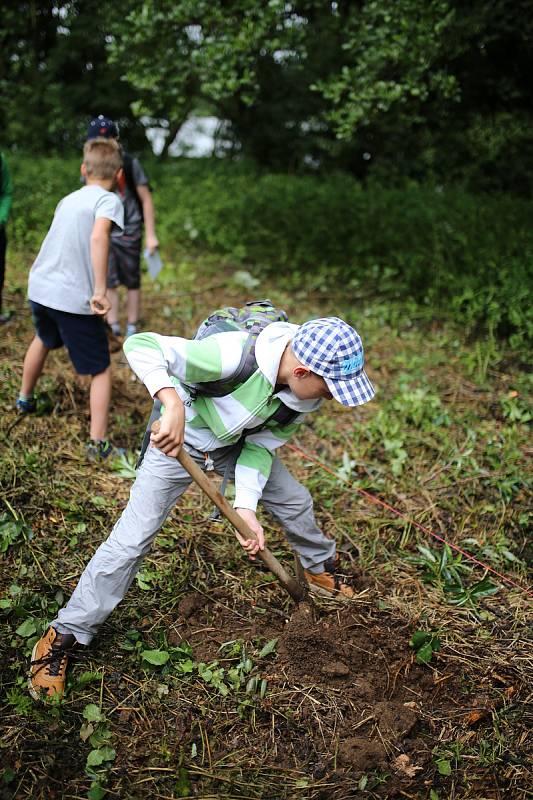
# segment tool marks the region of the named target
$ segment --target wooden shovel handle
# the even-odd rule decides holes
[[[226,500],[215,485],[205,474],[182,446],[176,458],[192,478],[217,507],[223,515],[241,535],[245,539],[257,539],[255,534],[244,520]],[[298,603],[307,598],[307,590],[289,574],[271,552],[265,547],[256,554],[275,576],[294,601]],[[159,420],[152,424],[152,431],[157,432],[159,428]]]

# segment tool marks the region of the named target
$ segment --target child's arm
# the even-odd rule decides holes
[[[113,224],[111,220],[104,217],[97,217],[94,223],[90,243],[91,260],[93,268],[94,280],[94,286],[93,295],[90,301],[90,306],[93,313],[102,316],[108,313],[111,307],[110,302],[106,295],[107,285],[107,275],[109,248],[111,228]]]
[[[190,340],[180,337],[164,336],[156,333],[149,332],[131,335],[124,344],[124,352],[131,367],[137,376],[145,385],[153,398],[161,388],[174,388],[173,377],[187,384],[213,381],[230,377],[238,367],[242,353],[242,347],[247,338],[247,333],[235,332],[216,334],[202,340]]]
[[[151,437],[151,441],[167,455],[176,456],[183,442],[184,422],[184,411],[183,404],[177,393],[172,378],[188,383],[204,382],[226,378],[234,373],[240,362],[243,342],[248,338],[246,333],[231,332],[214,335],[203,340],[189,340],[179,337],[164,336],[154,333],[143,333],[130,336],[124,344],[124,352],[132,369],[144,384],[152,396],[160,400],[165,407],[159,433]]]
[[[152,195],[147,185],[140,184],[136,186],[137,193],[141,201],[143,209],[143,214],[146,233],[146,245],[151,254],[158,248],[159,244],[155,231],[155,212]]]
[[[184,441],[185,417],[185,412],[183,402],[177,393],[174,388],[162,388],[155,395],[164,407],[164,413],[161,419],[159,430],[157,433],[151,433],[150,440],[155,446],[167,455],[176,458]]]
[[[299,427],[305,416],[301,415],[293,422],[284,426],[274,423],[262,431],[247,437],[236,464],[235,473],[235,499],[234,506],[236,510],[254,532],[258,539],[257,543],[247,542],[245,548],[251,558],[260,549],[264,549],[265,539],[263,529],[256,516],[256,508],[265,485],[269,477],[276,448],[284,444],[295,432]]]

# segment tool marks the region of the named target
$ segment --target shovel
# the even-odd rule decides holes
[[[222,514],[240,534],[245,539],[257,539],[256,535],[247,524],[223,496],[212,481],[208,478],[182,446],[176,458],[191,477],[216,506]],[[256,555],[276,577],[282,586],[296,603],[304,601],[310,603],[309,592],[303,578],[303,573],[298,557],[294,557],[299,572],[300,582],[291,576],[266,546],[263,550],[258,550]],[[157,419],[151,426],[152,433],[158,433],[160,424]]]

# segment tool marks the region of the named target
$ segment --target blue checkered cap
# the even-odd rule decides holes
[[[364,353],[362,341],[355,329],[336,316],[311,320],[300,326],[292,341],[292,349],[297,359],[319,376],[323,377],[334,398],[346,406],[356,406],[366,403],[373,398],[375,391],[364,370]]]

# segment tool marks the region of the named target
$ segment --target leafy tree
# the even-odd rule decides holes
[[[191,110],[199,105],[216,111],[231,113],[238,119],[245,109],[253,106],[260,91],[260,73],[272,68],[274,53],[291,47],[299,39],[301,24],[297,16],[283,0],[271,0],[266,4],[259,4],[253,0],[194,0],[187,0],[167,5],[154,0],[147,0],[131,10],[124,26],[116,27],[110,47],[112,63],[122,65],[126,80],[137,88],[138,98],[133,107],[138,116],[148,116],[151,121],[168,129],[167,149]]]
[[[422,106],[432,94],[445,100],[458,98],[459,88],[456,77],[447,70],[443,57],[449,44],[447,34],[453,23],[455,14],[448,0],[396,0],[392,2],[371,0],[360,5],[355,12],[341,13],[340,4],[335,4],[334,14],[342,20],[344,61],[337,72],[316,83],[315,87],[330,104],[326,114],[339,138],[350,140],[358,130],[371,124],[395,107],[395,117],[400,125],[423,120]]]
[[[271,169],[288,170],[310,167],[346,169],[363,179],[370,175],[389,183],[410,178],[465,182],[473,189],[499,189],[530,194],[533,169],[533,141],[530,135],[533,112],[533,0],[393,0],[222,0],[142,0],[116,0],[111,4],[80,0],[51,4],[36,0],[7,5],[0,34],[1,144],[44,152],[80,146],[88,117],[103,112],[118,119],[128,146],[138,149],[146,143],[145,128],[155,124],[167,130],[164,155],[190,113],[210,113],[230,122],[224,134],[232,140],[231,154],[240,153]]]
[[[120,70],[107,62],[106,40],[111,25],[125,15],[129,2],[118,1],[108,5],[92,0],[57,3],[30,0],[8,5],[3,10],[3,23],[0,33],[0,91],[2,95],[0,114],[2,144],[36,152],[63,151],[67,148],[78,149],[84,139],[88,119],[98,113],[105,113],[122,121],[125,135],[138,147],[146,142],[144,130],[138,123],[133,125],[130,105],[135,98],[134,90],[120,82]]]
[[[122,66],[124,80],[137,91],[134,112],[168,129],[167,149],[191,110],[204,110],[229,120],[236,147],[266,166],[291,169],[310,163],[347,168],[363,177],[370,170],[384,173],[388,181],[405,175],[465,178],[488,188],[502,183],[528,192],[529,182],[515,170],[503,170],[502,156],[507,147],[533,161],[527,131],[531,121],[531,91],[533,0],[475,0],[466,6],[457,0],[339,0],[325,4],[322,0],[272,0],[265,4],[249,0],[178,0],[172,4],[147,0],[131,7],[125,23],[115,28],[110,46],[112,63]]]

